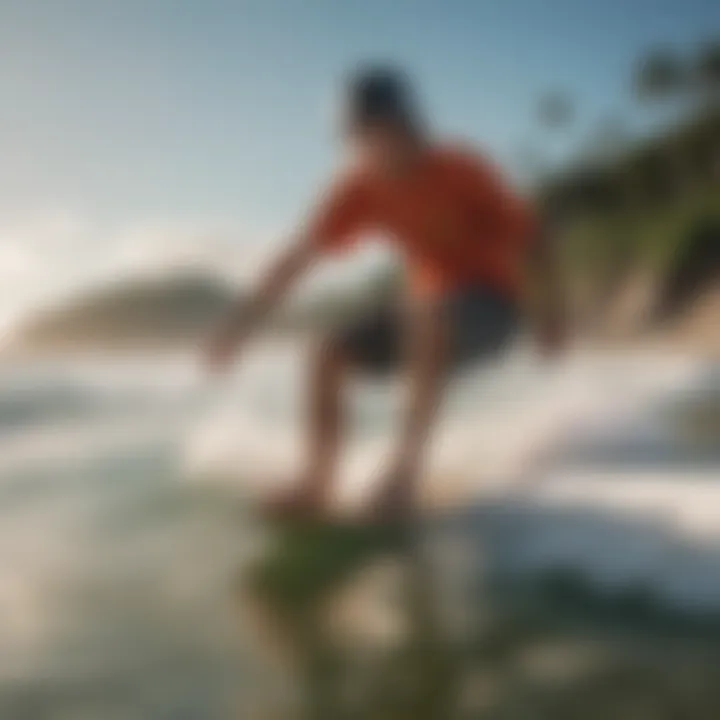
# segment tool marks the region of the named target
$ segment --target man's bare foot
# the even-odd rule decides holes
[[[411,474],[397,469],[385,476],[381,481],[379,492],[375,496],[370,502],[368,515],[371,520],[383,522],[400,522],[409,520],[415,510],[414,499],[414,485]]]
[[[263,511],[268,518],[278,520],[301,520],[316,519],[325,515],[327,510],[325,496],[315,488],[301,482],[294,486],[278,493],[263,502]]]

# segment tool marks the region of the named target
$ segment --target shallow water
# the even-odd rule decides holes
[[[299,434],[300,366],[292,355],[258,355],[225,384],[210,388],[186,358],[56,360],[3,366],[0,379],[0,717],[34,720],[58,718],[207,719],[237,716],[253,696],[263,693],[264,669],[238,616],[230,585],[240,562],[253,548],[255,536],[243,515],[241,480],[278,460],[291,468]],[[619,420],[660,392],[685,387],[701,371],[695,362],[680,358],[586,356],[553,370],[519,357],[503,367],[456,383],[442,419],[438,472],[463,472],[469,479],[518,470],[519,457],[531,459],[538,447],[555,447],[557,439],[577,449],[573,434],[588,433],[611,413]],[[399,408],[399,397],[391,388],[363,388],[354,396],[353,435],[355,486],[366,483]],[[637,461],[641,470],[658,460],[653,453]],[[590,450],[575,461],[591,467]],[[648,423],[647,436],[658,432]],[[209,482],[217,474],[224,482]]]

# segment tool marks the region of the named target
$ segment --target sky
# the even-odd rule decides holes
[[[641,52],[660,44],[691,52],[698,42],[720,33],[720,4],[712,0],[287,0],[0,0],[0,322],[29,302],[43,301],[80,283],[139,269],[210,258],[223,266],[251,269],[303,212],[333,168],[338,144],[332,121],[339,84],[346,71],[368,60],[397,62],[417,80],[419,94],[437,132],[474,140],[513,174],[519,150],[531,144],[558,154],[581,142],[604,117],[617,116],[640,128],[644,116],[631,97],[631,72]],[[557,90],[571,95],[578,109],[573,128],[563,140],[549,138],[537,125],[536,104],[541,93]]]

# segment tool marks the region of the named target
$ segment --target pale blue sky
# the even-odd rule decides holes
[[[329,166],[334,148],[329,111],[337,78],[357,61],[388,58],[399,61],[421,81],[421,92],[439,128],[476,138],[507,163],[518,146],[535,136],[533,102],[541,90],[558,87],[579,98],[578,134],[600,115],[629,107],[628,74],[639,51],[659,41],[684,45],[720,30],[720,5],[708,0],[340,0],[0,0],[0,93],[4,113],[0,129],[0,186],[3,204],[63,203],[122,221],[145,218],[238,219],[257,232],[293,218]]]
[[[335,146],[330,111],[338,79],[356,63],[369,60],[396,60],[418,79],[422,97],[439,131],[474,138],[508,167],[518,147],[541,137],[535,123],[534,106],[540,92],[556,88],[577,97],[578,117],[573,139],[579,140],[600,117],[616,112],[637,121],[628,81],[636,57],[646,48],[662,42],[684,49],[720,30],[720,5],[714,0],[279,0],[0,0],[0,234],[14,241],[9,262],[0,253],[0,272],[29,266],[29,236],[43,257],[71,257],[64,248],[72,246],[78,260],[124,228],[160,224],[166,228],[225,226],[237,229],[237,243],[246,245],[276,233],[296,219],[332,165]],[[60,253],[44,256],[43,230],[63,237]],[[78,245],[72,238],[79,224],[86,240]],[[166,230],[163,240],[172,247],[173,233]]]

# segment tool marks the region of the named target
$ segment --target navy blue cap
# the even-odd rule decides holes
[[[346,94],[345,121],[349,130],[356,130],[382,123],[391,123],[410,129],[415,128],[418,123],[417,115],[410,81],[402,71],[391,67],[371,67],[357,72],[348,82]]]

